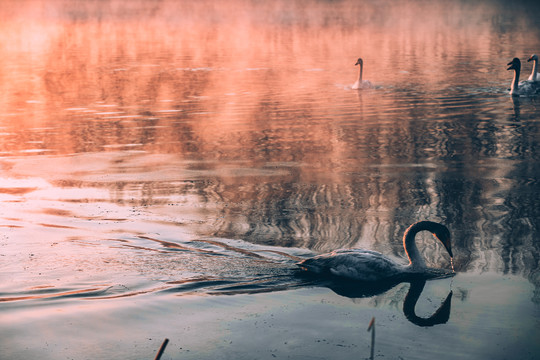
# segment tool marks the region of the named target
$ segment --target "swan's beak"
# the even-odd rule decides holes
[[[512,65],[506,70],[514,70],[519,71],[521,68],[521,63],[519,59],[520,58],[514,58],[512,61],[507,64],[508,65]]]
[[[453,254],[451,246],[451,240],[450,236],[440,236],[442,237],[437,237],[441,242],[442,243],[449,254],[451,258],[453,258]]]
[[[533,57],[532,56],[526,61],[528,62],[533,61]]]
[[[453,253],[451,247],[451,243],[450,238],[449,238],[442,241],[445,248],[449,254],[452,259],[453,257]]]

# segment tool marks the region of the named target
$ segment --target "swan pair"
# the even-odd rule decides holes
[[[533,61],[533,67],[532,72],[528,79],[520,82],[519,80],[521,69],[521,62],[519,58],[515,58],[510,62],[506,65],[510,65],[507,70],[514,70],[514,75],[509,93],[513,96],[524,96],[540,94],[540,73],[538,73],[538,56],[534,54],[527,60],[528,62]]]
[[[299,267],[311,273],[366,282],[398,282],[413,278],[431,278],[451,275],[454,273],[445,270],[428,268],[415,243],[415,235],[421,231],[429,231],[441,242],[452,259],[453,257],[450,232],[446,226],[432,221],[420,221],[410,226],[405,232],[403,239],[403,245],[409,261],[409,265],[403,265],[396,262],[378,252],[360,249],[342,250],[337,250],[331,253],[319,255],[309,259],[304,260],[298,264]]]

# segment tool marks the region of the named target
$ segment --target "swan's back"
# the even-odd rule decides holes
[[[518,91],[517,90],[517,95],[526,96],[532,96],[539,95],[540,93],[540,82],[537,82],[529,80],[524,80],[519,82]]]
[[[351,250],[338,250],[328,254],[319,255],[309,259],[305,260],[298,265],[308,271],[318,274],[342,277],[362,281],[375,281],[394,278],[404,274],[407,270],[406,266],[400,265],[378,252],[368,250],[355,249]]]

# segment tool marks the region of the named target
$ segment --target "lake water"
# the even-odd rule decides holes
[[[162,359],[368,359],[372,333],[366,331],[373,316],[376,320],[375,357],[391,359],[539,359],[540,350],[540,99],[508,96],[512,75],[506,64],[514,57],[521,58],[523,79],[531,72],[530,54],[540,53],[540,3],[523,1],[269,1],[2,1],[0,16],[0,359],[152,359],[165,337],[170,340]],[[452,234],[456,277],[368,291],[348,291],[302,277],[294,264],[300,259],[339,248],[373,249],[407,262],[400,239],[410,223],[426,219],[446,223]],[[451,268],[449,256],[427,233],[418,236],[419,247],[429,266]],[[358,56],[364,58],[364,75],[375,87],[353,91]]]

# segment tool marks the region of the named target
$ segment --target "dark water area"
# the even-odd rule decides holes
[[[523,80],[532,72],[531,54],[540,53],[540,4],[532,1],[273,1],[2,1],[0,23],[0,359],[153,358],[164,338],[171,339],[163,358],[318,359],[369,358],[372,335],[366,331],[372,316],[377,320],[376,357],[411,359],[534,359],[540,357],[540,185],[540,97],[512,97],[508,93],[513,75],[506,64],[515,57],[521,58]],[[407,226],[422,219],[445,223],[452,235],[454,262],[430,234],[419,234],[417,244],[428,265],[457,271],[455,277],[421,282],[369,286],[321,281],[304,276],[295,265],[301,259],[342,248],[371,248],[406,264],[401,238]],[[358,56],[364,59],[363,77],[374,86],[354,91]]]

